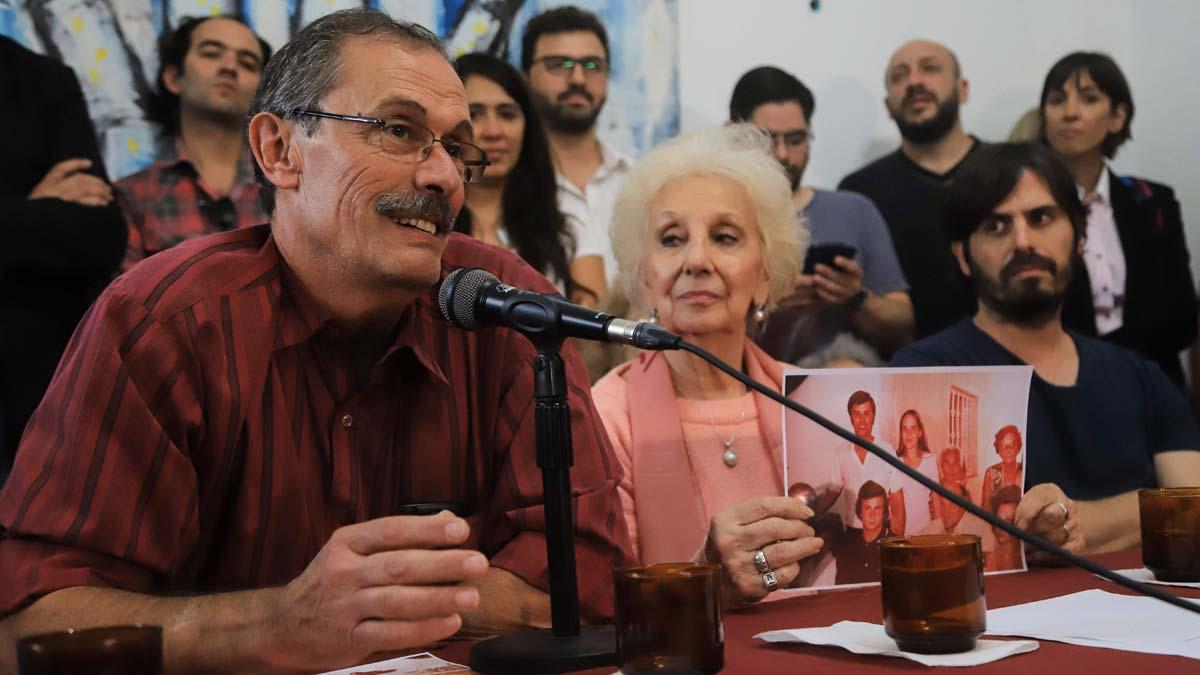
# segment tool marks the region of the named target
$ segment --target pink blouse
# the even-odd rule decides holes
[[[675,401],[683,433],[686,454],[694,482],[697,486],[705,522],[710,522],[713,516],[727,508],[754,498],[783,494],[781,457],[774,455],[763,437],[753,394],[748,393],[737,398],[717,400],[694,400],[679,398]],[[642,557],[633,486],[635,470],[631,444],[631,432],[628,385],[625,375],[632,363],[627,363],[612,370],[596,383],[592,391],[593,399],[624,472],[618,489],[635,556]],[[733,438],[731,448],[738,457],[735,467],[728,467],[723,459],[725,441]],[[694,543],[697,550],[705,543],[702,539]],[[681,474],[680,481],[687,481],[688,477]]]

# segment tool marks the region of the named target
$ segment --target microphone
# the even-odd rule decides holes
[[[438,304],[444,318],[454,325],[467,330],[474,330],[484,325],[498,325],[511,328],[529,337],[572,337],[588,340],[625,343],[646,350],[678,349],[679,337],[653,323],[628,320],[573,304],[558,296],[532,292],[505,284],[489,272],[478,268],[460,268],[450,273],[438,288]]]

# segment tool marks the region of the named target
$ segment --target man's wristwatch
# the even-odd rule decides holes
[[[863,306],[868,297],[868,293],[866,289],[860,287],[860,290],[843,303],[846,309],[851,311],[856,310]]]

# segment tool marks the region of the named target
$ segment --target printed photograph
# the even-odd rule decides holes
[[[784,389],[793,399],[902,460],[907,467],[1001,518],[1011,521],[1023,493],[1026,450],[1024,444],[1031,367],[974,367],[970,368],[795,370],[785,372]],[[988,573],[1026,570],[1022,542],[939,495],[860,446],[854,445],[803,417],[789,412],[784,415],[784,482],[788,495],[806,498],[816,513],[811,524],[826,544],[822,553],[809,563],[793,587],[811,589],[879,583],[878,541],[890,536],[951,533],[979,535]]]

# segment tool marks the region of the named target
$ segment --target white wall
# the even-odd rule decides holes
[[[1200,52],[1195,30],[1200,26],[1200,2],[1190,0],[824,0],[816,13],[806,0],[681,0],[679,8],[680,90],[683,129],[723,122],[728,115],[728,97],[739,75],[756,65],[773,64],[792,72],[814,91],[817,103],[813,124],[816,139],[805,182],[831,188],[847,173],[898,145],[898,135],[883,106],[883,72],[890,54],[907,39],[923,37],[943,42],[957,52],[972,91],[963,111],[965,129],[985,140],[1003,140],[1020,115],[1038,102],[1042,81],[1051,64],[1068,52],[1083,49],[1109,52],[1122,67],[1133,88],[1136,109],[1132,141],[1121,150],[1113,166],[1121,173],[1133,173],[1173,186],[1182,204],[1195,274],[1200,267],[1200,77],[1195,74]]]

